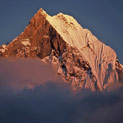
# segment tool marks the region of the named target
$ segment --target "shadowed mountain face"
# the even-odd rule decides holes
[[[1,58],[38,58],[43,60],[41,61],[54,64],[54,66],[57,66],[58,72],[62,76],[64,80],[70,82],[74,88],[89,88],[93,90],[102,90],[108,88],[111,84],[115,82],[119,83],[123,79],[122,74],[123,76],[123,66],[118,62],[116,54],[113,49],[112,49],[101,42],[88,30],[81,27],[73,17],[60,13],[57,15],[52,17],[47,14],[43,9],[40,9],[34,16],[31,20],[28,25],[25,29],[20,35],[7,45],[2,45],[0,48],[0,54]]]

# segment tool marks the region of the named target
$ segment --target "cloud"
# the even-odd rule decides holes
[[[50,64],[43,63],[41,60],[37,59],[26,59],[12,60],[4,59],[0,61],[0,86],[10,86],[14,88],[21,89],[26,87],[29,88],[33,88],[35,86],[42,84],[47,81],[62,81],[62,79],[57,74],[56,69],[53,68],[55,67]]]
[[[47,123],[93,123],[97,122],[102,123],[123,123],[123,116],[122,118],[123,111],[123,89],[122,87],[116,90],[108,92],[92,92],[88,90],[81,90],[77,92],[73,92],[68,84],[64,84],[60,78],[56,79],[57,75],[53,72],[51,68],[52,66],[44,64],[39,61],[31,60],[23,61],[10,61],[6,60],[1,62],[0,63],[0,119],[0,123],[21,123],[25,122],[30,123],[40,123],[38,122]],[[28,83],[33,83],[33,86],[28,86]],[[43,74],[43,73],[50,76],[39,76]],[[25,79],[28,80],[30,81],[25,81]],[[33,82],[36,81],[36,83]]]

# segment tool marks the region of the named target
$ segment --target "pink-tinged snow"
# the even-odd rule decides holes
[[[98,86],[102,89],[102,86],[105,84],[104,88],[106,87],[106,83],[103,82],[106,81],[108,84],[114,81],[118,81],[118,76],[116,70],[115,71],[116,54],[114,50],[108,46],[107,46],[101,42],[87,29],[85,29],[71,16],[60,13],[54,16],[53,17],[49,15],[44,11],[41,13],[46,16],[46,18],[49,22],[55,29],[60,35],[63,38],[65,42],[67,42],[70,46],[75,47],[80,51],[83,56],[88,62],[91,68],[93,73],[96,77],[98,82]]]

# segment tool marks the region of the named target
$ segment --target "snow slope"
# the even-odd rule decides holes
[[[60,35],[64,40],[66,42],[71,46],[74,47],[76,47],[88,62],[91,68],[93,73],[96,77],[100,87],[101,89],[104,84],[105,84],[105,87],[107,82],[110,83],[115,82],[113,81],[118,81],[118,77],[117,73],[115,69],[115,64],[117,55],[113,49],[101,42],[87,29],[82,28],[82,26],[71,16],[60,13],[54,16],[53,17],[49,15],[44,11],[42,11],[42,14],[44,14],[49,22],[55,29]]]

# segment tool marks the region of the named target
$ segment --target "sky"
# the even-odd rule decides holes
[[[122,37],[123,29],[122,31],[123,25],[123,13],[122,15],[123,9],[123,1],[121,0],[0,0],[0,45],[9,42],[16,37],[22,32],[23,32],[30,20],[39,9],[42,8],[50,15],[54,15],[60,12],[71,15],[85,28],[87,28],[100,40],[106,44],[112,47],[116,52],[121,63],[123,64],[123,58],[122,54],[123,50],[122,45],[123,47],[123,35]]]

